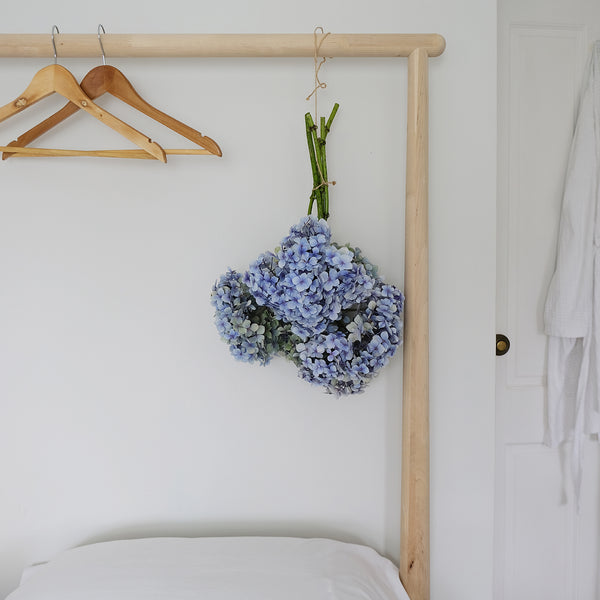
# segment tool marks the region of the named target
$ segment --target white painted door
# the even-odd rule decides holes
[[[546,339],[543,333],[543,307],[548,284],[554,268],[556,241],[566,164],[576,116],[579,94],[593,40],[600,37],[600,0],[498,0],[499,65],[498,255],[497,331],[508,336],[512,345],[507,355],[497,357],[497,431],[495,571],[495,600],[600,600],[600,451],[597,443],[589,442],[586,447],[582,510],[577,516],[564,450],[551,450],[543,445]]]

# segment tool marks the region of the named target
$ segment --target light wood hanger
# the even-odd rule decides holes
[[[15,100],[0,108],[0,122],[4,121],[53,93],[58,93],[66,98],[78,108],[81,108],[131,141],[148,154],[162,162],[166,162],[166,154],[159,144],[153,142],[146,136],[129,125],[95,104],[92,100],[81,88],[71,73],[64,67],[56,63],[56,50],[55,52],[55,63],[43,68],[35,74],[27,89]],[[50,149],[38,149],[46,156],[57,156],[66,154]],[[17,153],[22,150],[18,146],[14,146],[9,148],[12,153]],[[52,33],[52,41],[54,48],[54,30],[59,30],[54,26]],[[94,151],[87,151],[86,154],[93,155]]]
[[[104,26],[98,25],[98,39],[102,54],[103,64],[94,68],[87,73],[79,85],[88,97],[94,100],[107,92],[201,147],[203,149],[166,149],[165,154],[209,154],[222,156],[222,152],[215,141],[176,119],[152,106],[142,98],[122,72],[113,66],[107,65],[101,37],[100,30],[104,33]],[[63,108],[8,144],[8,146],[24,147],[55,126],[77,112],[81,106],[69,102]],[[136,150],[124,150],[112,151],[102,151],[102,156],[137,158],[150,158],[147,153]],[[36,152],[21,152],[30,156],[40,156],[41,149]],[[3,161],[15,153],[4,151],[2,157]],[[73,151],[81,155],[86,151]]]
[[[53,93],[59,93],[79,108],[81,108],[131,141],[144,151],[162,162],[166,162],[165,152],[156,142],[152,142],[149,138],[129,125],[95,104],[82,90],[73,76],[65,67],[54,63],[38,71],[25,91],[15,100],[0,108],[0,122],[4,121]],[[0,147],[3,150],[8,150],[14,153],[22,150],[17,146]],[[53,149],[43,149],[46,156],[55,156]]]

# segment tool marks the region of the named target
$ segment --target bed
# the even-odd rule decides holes
[[[69,550],[60,554],[50,562],[31,567],[24,573],[20,587],[9,596],[9,600],[60,600],[69,599],[120,600],[209,598],[213,600],[278,600],[284,598],[291,600],[329,600],[338,599],[408,600],[392,563],[367,547],[322,539],[250,537],[225,537],[221,538],[151,538],[98,543]]]
[[[106,542],[67,550],[49,562],[26,569],[21,584],[8,598],[12,600],[132,600],[148,598],[176,600],[192,598],[229,599],[320,599],[423,600],[429,599],[429,464],[428,351],[428,60],[443,53],[446,41],[436,34],[329,34],[320,46],[319,55],[330,57],[408,57],[408,95],[405,242],[405,316],[403,414],[400,576],[392,563],[367,547],[322,539],[278,538],[154,538]],[[312,34],[126,35],[103,35],[106,51],[113,57],[169,56],[240,57],[311,57],[316,53]],[[53,56],[47,35],[0,35],[0,56],[20,57]],[[60,36],[61,56],[89,57],[97,54],[96,35],[64,35]]]

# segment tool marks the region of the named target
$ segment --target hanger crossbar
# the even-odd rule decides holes
[[[80,156],[95,157],[149,159],[156,160],[156,157],[141,149],[98,150],[82,150],[60,149],[28,147],[4,146],[0,146],[0,153],[6,152],[16,156],[27,157],[71,157]],[[213,153],[203,148],[191,148],[173,149],[163,148],[165,155],[212,155]]]
[[[104,34],[102,40],[106,56],[115,57],[314,57],[314,34]],[[417,48],[423,49],[431,57],[441,55],[445,48],[445,39],[439,34],[338,34],[330,33],[324,40],[319,52],[319,56],[336,57],[407,57]],[[0,34],[0,57],[37,57],[52,58],[54,54],[50,36],[46,34]],[[96,34],[67,34],[55,34],[58,55],[62,58],[98,57],[98,38]]]

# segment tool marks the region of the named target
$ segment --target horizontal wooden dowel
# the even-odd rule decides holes
[[[314,38],[312,34],[107,34],[101,35],[106,57],[314,57]],[[330,57],[407,57],[417,48],[424,49],[428,56],[439,56],[445,49],[445,39],[437,34],[340,34],[330,33],[323,41],[318,55]],[[43,34],[0,34],[0,57],[54,57],[50,34]],[[97,34],[56,34],[55,39],[59,58],[82,57],[98,57],[100,52]]]

